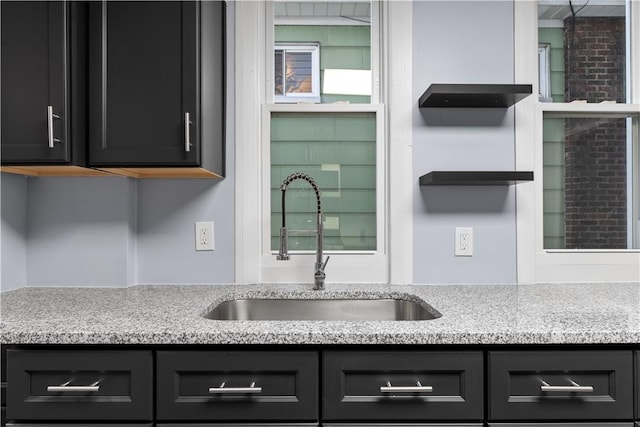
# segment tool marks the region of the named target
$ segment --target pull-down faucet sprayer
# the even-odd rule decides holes
[[[316,240],[316,257],[314,277],[314,290],[323,290],[326,276],[324,270],[328,262],[330,257],[323,261],[323,225],[321,199],[320,190],[318,184],[313,178],[306,174],[298,172],[290,175],[284,180],[280,188],[282,196],[282,223],[280,231],[280,237],[279,252],[277,256],[277,260],[289,260],[290,256],[288,253],[288,231],[286,225],[285,195],[288,185],[294,181],[300,179],[307,181],[311,186],[315,193],[317,205]],[[310,232],[314,231],[297,230],[296,233]]]

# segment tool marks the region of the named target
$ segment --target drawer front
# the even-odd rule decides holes
[[[489,418],[493,420],[582,420],[593,421],[602,420],[631,419],[633,415],[632,355],[630,351],[547,351],[525,352],[505,351],[507,352],[489,352]]]
[[[151,420],[153,407],[153,359],[150,351],[99,351],[31,350],[9,349],[7,356],[8,381],[7,396],[7,419],[15,421],[26,420]]]
[[[156,424],[156,427],[318,427],[319,423],[293,423],[285,422],[283,423],[162,423]]]
[[[424,352],[326,351],[323,360],[323,419],[330,420],[423,421],[456,420],[481,420],[483,416],[483,358],[481,352]]]
[[[144,424],[137,423],[133,424],[127,423],[119,423],[115,424],[111,423],[105,424],[104,423],[96,424],[77,423],[71,424],[58,424],[40,423],[36,424],[30,423],[15,423],[11,422],[7,423],[7,427],[151,427],[154,425],[151,423],[142,423]]]
[[[318,356],[315,352],[221,351],[158,351],[157,356],[157,420],[175,421],[184,420],[204,421],[245,420],[282,420],[318,421]]]
[[[618,423],[614,422],[613,423],[605,422],[582,422],[580,423],[489,423],[488,426],[491,427],[634,427],[633,423],[629,422]]]
[[[421,423],[404,423],[400,424],[396,423],[331,423],[323,423],[322,426],[325,427],[483,427],[483,424],[453,423],[440,424],[428,423],[429,424]]]
[[[636,419],[640,419],[640,351],[636,351],[635,366],[634,370],[636,374],[635,388],[636,398]]]

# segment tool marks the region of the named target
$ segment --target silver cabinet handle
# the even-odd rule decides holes
[[[416,381],[416,386],[392,386],[390,382],[387,382],[386,386],[380,386],[380,393],[401,393],[424,392],[433,392],[433,386],[422,386],[420,382]]]
[[[185,149],[186,152],[190,152],[190,145],[191,147],[190,138],[190,126],[192,123],[190,120],[190,113],[186,112],[185,113],[185,123],[184,127],[185,133],[184,137]]]
[[[48,145],[50,149],[54,148],[54,142],[62,142],[58,139],[55,139],[53,133],[53,119],[60,119],[60,116],[53,113],[53,106],[47,106],[47,121],[48,141]]]
[[[225,387],[225,381],[218,387],[212,387],[207,391],[211,394],[245,394],[250,393],[257,394],[262,392],[262,387],[256,387],[255,382],[251,382],[250,387]]]
[[[99,381],[98,381],[86,386],[68,386],[69,382],[60,385],[54,386],[53,385],[47,386],[47,391],[50,392],[98,392],[100,387],[99,384],[98,386]]]
[[[594,391],[593,386],[582,386],[578,384],[573,381],[570,381],[571,385],[569,386],[557,386],[549,385],[546,381],[541,381],[541,392],[573,392],[590,393]]]

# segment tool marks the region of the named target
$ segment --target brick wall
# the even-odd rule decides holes
[[[565,119],[565,218],[566,248],[590,248],[611,249],[627,247],[626,234],[626,119]],[[606,100],[625,101],[625,18],[579,18],[567,18],[565,24],[565,102],[582,99],[591,103]]]

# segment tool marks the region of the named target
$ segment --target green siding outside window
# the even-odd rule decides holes
[[[316,42],[320,44],[320,86],[322,91],[325,69],[340,69],[371,70],[371,50],[370,43],[371,31],[369,26],[335,26],[313,25],[275,25],[275,43],[287,43]],[[353,103],[370,103],[370,97],[357,95],[337,95],[321,93],[322,103],[330,103],[339,101]]]
[[[273,112],[271,118],[271,248],[277,251],[279,230],[281,223],[281,183],[290,173],[301,172],[308,174],[317,181],[321,190],[324,216],[324,245],[326,250],[376,250],[376,115],[372,113],[277,113]],[[287,225],[289,230],[315,230],[315,215],[316,209],[315,196],[307,182],[295,180],[288,188],[286,195]],[[289,237],[289,250],[315,250],[315,236],[311,234],[293,235]]]

